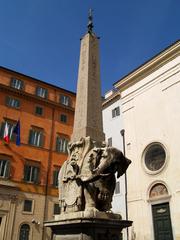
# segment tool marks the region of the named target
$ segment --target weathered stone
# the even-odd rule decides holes
[[[76,102],[76,107],[74,125],[72,137],[71,141],[79,141],[81,137],[85,137],[90,136],[93,140],[97,141],[102,142],[105,138],[103,131],[102,118],[102,103],[101,96],[100,77],[99,56],[98,51],[99,53],[98,39],[94,33],[88,33],[82,38],[81,43],[80,60],[79,67],[78,80]]]
[[[115,175],[117,171],[117,178],[124,174],[127,168],[130,163],[130,161],[123,156],[122,152],[114,148],[106,146],[103,142],[101,147],[94,141],[92,141],[90,137],[86,137],[77,142],[71,143],[69,145],[69,156],[68,160],[64,163],[60,171],[59,178],[59,196],[61,213],[75,212],[82,211],[104,211],[106,212],[111,210],[111,204],[116,182]]]
[[[122,238],[120,232],[121,232],[123,228],[130,226],[133,223],[130,221],[126,221],[119,219],[119,215],[117,214],[106,214],[110,216],[104,216],[105,213],[100,214],[100,212],[96,215],[95,213],[92,217],[86,216],[88,217],[84,216],[84,212],[79,212],[74,215],[70,214],[63,214],[63,218],[61,215],[58,220],[50,221],[46,222],[45,225],[47,227],[51,227],[52,230],[54,234],[54,236],[53,240],[109,240],[121,240]]]
[[[81,42],[81,48],[79,70],[77,95],[74,128],[72,137],[68,147],[69,153],[68,159],[64,163],[60,171],[58,180],[59,184],[59,193],[60,215],[53,221],[46,222],[44,226],[51,227],[55,240],[121,240],[120,232],[123,228],[131,225],[132,221],[125,221],[121,220],[121,215],[111,213],[111,204],[116,182],[115,175],[117,171],[117,178],[125,173],[131,161],[125,158],[120,150],[107,146],[104,141],[104,136],[102,122],[100,79],[98,47],[98,39],[92,31],[92,22],[89,25],[88,32],[83,38]],[[92,21],[92,14],[90,20]]]

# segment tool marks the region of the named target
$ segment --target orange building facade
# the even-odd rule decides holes
[[[58,213],[58,197],[57,178],[60,167],[67,158],[67,145],[73,130],[75,99],[75,93],[54,86],[33,78],[2,67],[0,67],[0,240],[14,240],[51,239],[50,232],[43,228],[43,222]],[[20,121],[21,141],[21,146],[16,146],[16,136],[13,131],[18,120]],[[3,140],[6,125],[7,123],[10,143],[6,144]]]

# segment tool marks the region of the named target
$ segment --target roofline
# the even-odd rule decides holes
[[[37,79],[28,75],[26,75],[24,74],[10,69],[2,66],[0,66],[0,69],[10,72],[14,73],[12,74],[17,74],[22,76],[23,77],[29,78],[34,81],[39,82],[41,83],[57,89],[62,90],[71,94],[76,95],[76,93],[72,91],[65,89],[49,83],[43,81],[39,79]]]
[[[120,99],[120,92],[118,91],[114,91],[116,92],[112,92],[114,93],[107,98],[105,99],[104,100],[102,104],[102,108],[105,109],[107,106],[112,104],[116,99]]]
[[[180,51],[180,40],[177,40],[177,41],[173,43],[154,56],[132,71],[113,84],[114,87],[117,88],[122,88],[128,85],[128,86],[133,84],[135,82],[132,80],[139,78],[138,80],[142,79],[145,76],[142,74],[146,74],[146,75],[152,71],[152,69],[157,68],[163,65],[163,63],[167,62],[168,59],[172,59],[172,57],[176,57],[178,55],[177,52],[178,52],[177,49],[179,49]]]

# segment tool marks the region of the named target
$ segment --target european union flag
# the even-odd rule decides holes
[[[16,136],[16,145],[19,146],[20,146],[21,142],[20,141],[20,120],[18,120],[16,125],[13,131],[14,134],[15,132]]]

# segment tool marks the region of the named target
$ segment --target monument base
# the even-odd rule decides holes
[[[61,214],[54,220],[45,222],[44,225],[46,227],[50,227],[52,231],[53,236],[53,240],[122,240],[122,235],[121,233],[122,229],[128,227],[132,225],[132,221],[121,220],[121,216],[118,214],[99,212],[95,214],[91,214],[84,212],[79,212],[75,213]]]

